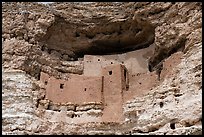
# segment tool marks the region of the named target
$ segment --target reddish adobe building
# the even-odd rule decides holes
[[[118,64],[117,64],[115,65],[108,66],[103,68],[102,72],[102,76],[97,76],[99,77],[93,76],[73,75],[67,80],[56,79],[56,78],[50,76],[42,72],[41,71],[41,75],[40,80],[45,84],[46,92],[46,98],[56,103],[66,103],[70,102],[72,103],[81,105],[85,102],[101,102],[104,104],[104,108],[103,112],[102,121],[119,121],[123,120],[122,115],[123,92],[127,87],[128,89],[128,74],[126,69],[124,65]]]
[[[103,89],[104,105],[105,105],[102,118],[102,121],[122,121],[123,119],[123,113],[122,109],[123,99],[123,90],[126,90],[126,87],[128,87],[128,83],[129,84],[127,79],[128,75],[127,71],[124,65],[118,64],[120,65],[111,65],[106,67],[102,69],[102,74],[104,78],[103,81]]]
[[[57,79],[46,74],[41,72],[40,80],[45,84],[46,98],[50,100],[55,103],[71,103],[79,105],[90,102],[99,102],[103,104],[103,114],[100,121],[109,122],[116,122],[123,121],[124,119],[122,107],[123,103],[131,99],[135,96],[142,96],[151,90],[151,88],[155,87],[159,82],[157,78],[156,72],[142,71],[137,73],[132,73],[128,71],[124,65],[117,63],[112,63],[108,64],[103,65],[105,66],[98,65],[97,68],[100,68],[100,72],[96,69],[97,75],[96,77],[94,67],[95,66],[91,66],[94,74],[91,77],[91,71],[86,72],[87,75],[71,75],[68,80]],[[163,69],[161,73],[161,78],[163,79],[169,75],[173,74],[172,67],[178,65],[181,59],[182,53],[175,53],[162,64],[164,64]],[[90,55],[87,62],[85,59],[84,63],[86,62],[90,63]],[[98,57],[93,59],[99,62]]]
[[[72,77],[66,81],[66,80],[57,79],[53,77],[48,77],[50,76],[44,73],[41,73],[41,80],[45,83],[46,87],[46,97],[50,100],[56,103],[66,103],[71,102],[75,104],[83,104],[83,102],[101,102],[102,96],[102,89],[103,91],[102,84],[102,77],[94,77],[78,76]]]

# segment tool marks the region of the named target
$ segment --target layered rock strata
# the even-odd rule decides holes
[[[2,2],[2,64],[3,68],[2,73],[2,134],[83,134],[94,135],[98,134],[153,135],[170,135],[174,134],[185,135],[193,135],[202,134],[202,83],[202,23],[202,3],[196,2],[162,2],[98,3],[55,3],[47,5],[36,3]],[[112,63],[122,63],[131,68],[131,64],[135,65],[134,61],[129,61],[124,55],[135,55],[131,58],[137,57],[134,50],[152,47],[156,49],[145,57],[145,61],[149,60],[149,67],[145,68],[145,72],[141,74],[141,79],[150,74],[158,74],[157,84],[153,86],[140,84],[140,80],[138,80],[140,89],[133,86],[133,92],[142,93],[135,96],[127,97],[127,99],[123,104],[123,113],[125,120],[120,122],[99,122],[98,120],[103,112],[103,105],[95,102],[79,105],[71,103],[63,104],[57,104],[45,99],[45,93],[40,90],[43,87],[40,81],[40,72],[45,72],[51,76],[65,80],[69,79],[70,75],[82,75],[84,71],[84,56],[88,54],[101,56],[106,55],[107,59],[114,54],[118,59]],[[147,79],[151,80],[149,76],[144,78]],[[87,70],[86,74],[91,74]]]

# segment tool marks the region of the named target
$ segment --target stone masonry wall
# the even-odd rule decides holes
[[[85,55],[84,58],[84,70],[83,74],[89,76],[96,76],[101,75],[101,72],[102,68],[108,66],[112,64],[121,64],[125,65],[127,69],[130,73],[135,74],[141,72],[147,72],[148,70],[148,60],[153,53],[154,47],[154,45],[151,45],[150,47],[122,54],[112,55],[105,55],[101,56],[97,55],[98,56],[89,55]]]
[[[101,102],[102,97],[101,96],[103,88],[102,87],[102,77],[93,77],[75,76],[77,77],[72,77],[67,80],[56,79],[53,77],[52,77],[47,80],[46,87],[46,98],[47,98],[52,101],[58,103],[64,103],[71,102],[75,104],[81,104],[84,102]],[[41,73],[41,79],[43,80],[47,78],[46,74]]]
[[[122,72],[123,68],[122,65],[118,64],[116,65],[111,65],[104,68],[103,69],[102,73],[104,77],[104,108],[102,120],[105,121],[109,121],[116,122],[124,120],[122,115],[123,113],[122,111],[123,97],[122,89],[126,83],[123,80],[122,82],[122,77],[124,77]]]

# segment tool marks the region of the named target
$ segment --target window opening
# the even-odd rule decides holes
[[[112,71],[109,71],[109,75],[112,75]]]
[[[60,89],[63,89],[64,88],[64,84],[60,84]]]

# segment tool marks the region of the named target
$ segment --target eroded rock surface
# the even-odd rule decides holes
[[[25,3],[13,2],[2,3],[2,64],[3,68],[2,73],[2,126],[3,134],[103,134],[170,135],[174,134],[185,135],[193,135],[202,134],[202,52],[202,20],[202,3],[196,2],[164,2],[140,2],[91,3],[53,3],[48,5],[32,2]],[[126,66],[131,74],[129,91],[129,96],[124,96],[124,101],[122,105],[123,115],[126,120],[119,122],[101,122],[100,117],[103,113],[104,106],[99,102],[87,102],[81,105],[70,103],[61,104],[52,102],[46,98],[45,85],[40,81],[40,72],[44,72],[51,77],[59,78],[63,80],[67,80],[74,75],[83,75],[86,68],[85,75],[90,75],[89,67],[96,67],[93,65],[84,65],[84,55],[97,55],[93,57],[103,65],[120,63]],[[145,54],[139,54],[138,50],[152,48]]]
[[[30,59],[27,63],[32,66],[39,68],[48,73],[59,77],[60,73],[64,73],[68,72],[82,74],[81,70],[76,68],[76,70],[65,68],[63,70],[62,61],[78,60],[79,57],[82,57],[86,54],[99,54],[103,55],[106,54],[123,53],[147,47],[154,42],[155,34],[155,27],[147,19],[135,14],[133,9],[129,5],[128,7],[121,3],[115,4],[102,3],[82,4],[73,4],[69,3],[65,4],[54,4],[49,6],[41,5],[42,9],[41,12],[37,7],[37,3],[5,3],[3,6],[3,41],[8,40],[12,38],[25,41],[25,42],[36,46],[26,46],[26,47],[36,51],[29,51]],[[29,67],[21,65],[21,69],[23,68],[26,72],[35,71],[33,68],[26,69]],[[11,42],[9,41],[4,44],[6,48],[8,43],[15,43],[15,39]],[[21,12],[23,11],[22,7],[29,12]],[[8,53],[3,51],[3,56]],[[11,6],[13,10],[10,12],[9,10]],[[12,48],[8,48],[8,50],[13,50]],[[11,67],[11,65],[6,65],[7,67]],[[19,46],[19,50],[23,47]],[[26,53],[24,50],[22,53]],[[31,52],[33,52],[33,56]],[[6,57],[11,59],[10,57]]]

